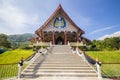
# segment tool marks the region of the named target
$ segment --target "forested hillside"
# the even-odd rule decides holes
[[[8,41],[13,42],[23,42],[27,41],[36,35],[28,33],[27,33],[26,34],[22,34],[10,35],[8,37]]]
[[[29,39],[30,39],[35,36],[34,34],[26,33],[27,34],[22,34],[10,35],[8,36],[8,40],[11,44],[12,49],[20,48],[24,48],[28,47],[29,43],[30,45]]]
[[[0,49],[9,49],[7,48],[12,49],[21,48],[25,48],[26,47],[30,44],[29,39],[33,38],[35,35],[30,33],[25,33],[27,34],[18,34],[12,35],[0,34]]]

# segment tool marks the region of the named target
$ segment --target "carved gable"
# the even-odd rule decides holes
[[[48,31],[46,32],[52,31],[56,31],[60,32],[64,31],[77,32],[77,30],[66,18],[62,15],[60,14],[58,15],[52,20],[51,21],[43,30],[44,31]]]

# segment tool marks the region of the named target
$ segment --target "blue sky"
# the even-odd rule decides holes
[[[82,36],[84,36],[91,40],[100,38],[107,35],[111,35],[117,32],[119,35],[120,33],[120,0],[0,0],[0,33],[11,34],[17,34],[30,33],[34,33],[34,31],[38,29],[50,16],[55,10],[58,6],[60,2],[62,6],[65,11],[70,17],[79,27],[85,31],[85,34]]]

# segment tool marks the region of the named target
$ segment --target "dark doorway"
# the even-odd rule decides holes
[[[64,43],[64,39],[60,36],[56,39],[56,43],[54,44],[63,45]]]

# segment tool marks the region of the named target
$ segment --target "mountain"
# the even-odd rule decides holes
[[[25,42],[29,40],[30,39],[35,36],[35,34],[27,33],[23,34],[18,34],[12,35],[8,35],[8,41],[13,42]]]
[[[99,40],[104,40],[106,38],[119,37],[120,35],[120,31],[118,31],[111,34],[107,35],[105,35],[103,36],[98,39]]]

